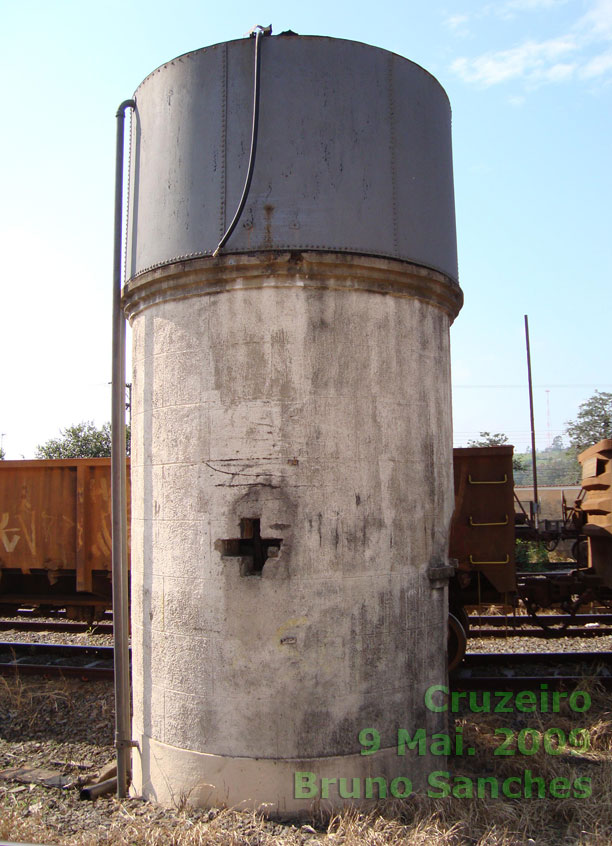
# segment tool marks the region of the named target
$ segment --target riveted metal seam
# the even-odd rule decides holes
[[[223,46],[222,54],[221,93],[221,137],[220,160],[221,175],[220,198],[219,238],[221,238],[226,228],[227,183],[226,175],[227,169],[227,103],[228,81],[228,47],[226,42]]]
[[[397,140],[394,87],[394,62],[395,54],[391,53],[388,60],[388,84],[389,98],[388,102],[389,114],[390,138],[390,162],[391,178],[392,200],[392,220],[393,250],[394,256],[398,257],[398,229],[396,167],[396,144]]]
[[[403,254],[391,255],[386,251],[364,250],[363,246],[358,247],[350,246],[342,247],[332,244],[296,244],[280,243],[271,248],[263,248],[256,246],[251,246],[247,248],[236,248],[223,255],[246,255],[258,253],[264,254],[291,251],[291,252],[314,251],[345,253],[356,255],[367,256],[400,261],[409,263],[441,273],[449,278],[458,285],[458,280],[448,274],[448,271],[441,267],[432,263],[419,262],[413,255]],[[205,250],[176,256],[143,268],[131,276],[129,280],[134,280],[156,269],[170,265],[176,262],[199,258],[212,257],[212,250]]]

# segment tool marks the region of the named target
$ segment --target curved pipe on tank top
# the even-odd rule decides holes
[[[254,28],[255,47],[252,125],[250,152],[246,178],[239,204],[232,221],[211,256],[216,257],[231,235],[236,226],[244,208],[250,187],[254,166],[257,144],[259,105],[260,62],[259,43],[261,35],[271,35],[271,26],[266,28],[259,26]]]

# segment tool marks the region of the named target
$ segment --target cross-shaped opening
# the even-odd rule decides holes
[[[251,575],[261,575],[267,559],[278,555],[283,539],[275,538],[261,538],[260,518],[241,518],[240,523],[240,538],[221,540],[221,550],[223,555],[229,557],[238,557],[242,559],[240,572],[242,576]]]

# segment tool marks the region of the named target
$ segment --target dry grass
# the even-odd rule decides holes
[[[612,713],[608,693],[585,682],[593,703],[587,713],[575,714],[564,701],[558,714],[474,714],[466,711],[456,717],[456,725],[463,728],[464,748],[473,747],[476,754],[448,759],[447,769],[455,776],[464,776],[476,784],[479,777],[494,775],[500,783],[508,777],[523,778],[527,768],[548,784],[554,779],[565,778],[570,782],[587,777],[592,780],[592,795],[588,798],[462,798],[458,795],[440,799],[420,795],[379,805],[371,814],[348,810],[327,820],[315,814],[308,824],[274,822],[253,813],[224,810],[203,811],[179,808],[169,811],[132,799],[122,801],[106,796],[93,803],[79,802],[75,792],[29,787],[13,792],[9,781],[0,797],[0,839],[71,846],[207,846],[222,844],[233,846],[296,846],[322,844],[326,846],[374,846],[408,844],[417,846],[559,846],[563,844],[598,846],[612,843]],[[50,725],[58,714],[70,720],[70,714],[82,710],[83,697],[75,682],[0,680],[0,727],[14,715],[23,728],[20,741],[0,740],[0,752],[10,756],[27,752],[27,726]],[[531,730],[541,740],[550,727],[561,729],[568,737],[571,730],[583,726],[590,734],[590,748],[577,754],[552,746],[533,755],[494,756],[502,741],[496,729]],[[108,712],[108,703],[91,701],[97,715]],[[11,766],[27,765],[28,761],[15,759]],[[108,745],[97,749],[108,756]]]
[[[17,676],[6,678],[0,675],[0,709],[6,709],[12,718],[13,726],[17,722],[25,729],[32,728],[38,721],[42,714],[50,710],[58,714],[65,707],[71,705],[72,693],[65,679],[31,679]]]

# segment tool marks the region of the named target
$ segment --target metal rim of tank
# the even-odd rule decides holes
[[[164,300],[179,299],[238,290],[268,287],[291,287],[359,291],[412,299],[419,299],[444,310],[453,321],[463,304],[463,293],[458,284],[444,274],[425,267],[395,259],[331,252],[269,251],[249,254],[224,254],[215,258],[207,257],[171,263],[140,274],[129,281],[124,288],[123,305],[129,320],[144,309]]]
[[[433,80],[439,87],[450,104],[446,90],[434,75],[420,64],[396,52],[371,44],[353,39],[340,38],[331,36],[294,33],[289,34],[284,32],[278,33],[271,32],[274,38],[298,38],[302,40],[335,42],[358,45],[364,47],[394,56],[412,65],[417,68]],[[167,67],[175,63],[204,52],[218,49],[227,45],[247,41],[249,38],[238,38],[209,45],[180,54],[169,60],[162,63],[152,71],[144,77],[134,92],[134,97],[148,80]]]

